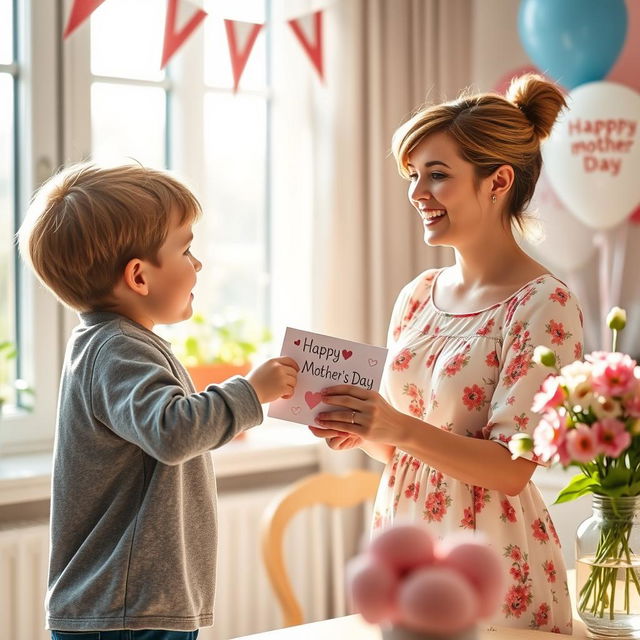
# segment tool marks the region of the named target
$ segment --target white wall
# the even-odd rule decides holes
[[[480,91],[487,91],[492,90],[497,80],[511,70],[531,63],[520,42],[517,30],[517,16],[520,0],[472,0],[473,6],[472,45],[472,70],[474,87]]]

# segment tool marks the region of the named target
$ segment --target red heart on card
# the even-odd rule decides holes
[[[311,410],[322,401],[322,397],[321,393],[308,391],[305,394],[305,401]]]
[[[291,407],[291,413],[296,416],[300,414],[301,411],[301,407],[299,406],[293,406],[295,407]]]
[[[350,350],[342,350],[342,354],[345,360],[349,359],[353,354],[354,353]]]
[[[294,341],[294,345],[299,346],[300,344],[300,339]]]

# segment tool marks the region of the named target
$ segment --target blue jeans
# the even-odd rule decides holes
[[[113,631],[95,631],[75,632],[51,631],[52,640],[196,640],[198,634],[198,630],[189,632],[179,631],[155,630],[117,630]]]

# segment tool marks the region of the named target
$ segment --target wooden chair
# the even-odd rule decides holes
[[[268,505],[262,518],[261,529],[261,541],[263,561],[270,581],[283,612],[284,626],[300,625],[304,622],[301,606],[295,594],[285,566],[283,550],[283,540],[286,527],[294,516],[301,510],[314,505],[323,505],[334,508],[350,507],[373,500],[376,494],[380,479],[379,474],[363,470],[357,470],[343,475],[327,473],[316,473],[295,483],[283,494],[277,497]]]

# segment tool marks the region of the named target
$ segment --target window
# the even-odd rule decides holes
[[[244,1],[239,15],[236,2],[207,1],[204,6],[209,15],[176,54],[164,72],[159,69],[166,5],[155,0],[113,0],[96,10],[91,19],[90,55],[91,155],[98,162],[124,162],[128,157],[147,165],[172,169],[199,195],[205,213],[196,230],[193,253],[203,262],[193,308],[208,317],[241,316],[265,324],[268,312],[267,277],[267,154],[268,126],[267,35],[263,29],[254,46],[237,93],[232,92],[233,82],[223,17],[264,23],[268,6],[265,0]]]
[[[274,120],[288,134],[292,116],[308,119],[311,108],[298,100],[302,85],[316,81],[303,63],[304,79],[287,80],[297,97],[284,112],[274,108],[272,75],[282,79],[287,73],[271,74],[274,58],[283,64],[297,47],[282,15],[270,23],[270,10],[281,11],[280,3],[269,0],[203,0],[208,16],[178,51],[165,71],[159,71],[166,3],[155,0],[110,0],[97,8],[90,20],[63,42],[60,35],[72,1],[0,0],[0,331],[19,346],[19,360],[5,366],[4,375],[24,377],[36,392],[33,410],[23,411],[20,395],[13,394],[5,406],[0,424],[0,454],[49,448],[52,444],[59,374],[67,336],[77,321],[75,313],[63,309],[17,260],[13,237],[34,190],[62,164],[90,158],[106,163],[134,160],[173,171],[199,195],[205,214],[197,227],[193,253],[203,261],[193,309],[210,317],[243,317],[269,326],[269,318],[276,318],[275,336],[283,320],[303,327],[308,307],[309,243],[296,232],[300,224],[310,225],[308,216],[300,216],[301,184],[311,179],[288,135],[275,136],[271,131]],[[233,93],[232,75],[223,18],[266,24],[255,43],[237,93]],[[278,274],[278,301],[272,301],[271,271]],[[301,175],[289,181],[293,163]],[[270,250],[275,238],[281,244],[277,251]],[[194,10],[194,3],[181,3]]]

